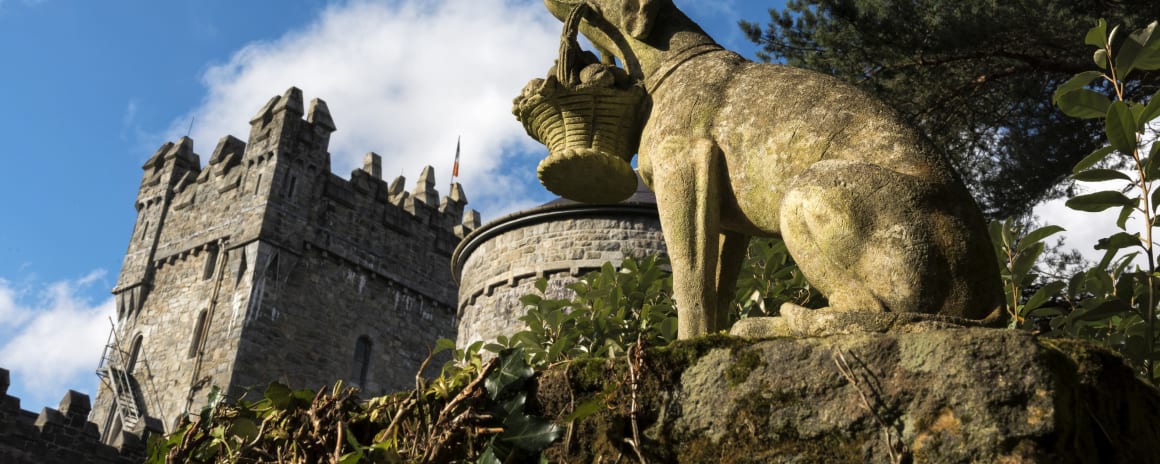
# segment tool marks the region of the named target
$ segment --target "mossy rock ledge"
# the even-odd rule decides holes
[[[859,334],[812,338],[783,338],[753,341],[724,336],[711,336],[644,351],[631,373],[624,359],[592,360],[553,367],[537,378],[529,402],[531,409],[561,422],[576,409],[601,401],[598,411],[572,422],[564,436],[545,452],[551,462],[618,462],[639,462],[633,445],[635,421],[640,452],[648,462],[697,463],[934,462],[940,463],[997,462],[1160,462],[1160,397],[1156,389],[1139,380],[1116,354],[1082,341],[1038,337],[1023,331],[977,328],[962,328],[913,333]]]

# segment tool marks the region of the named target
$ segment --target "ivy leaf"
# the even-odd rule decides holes
[[[499,365],[485,380],[485,387],[492,401],[498,398],[504,393],[512,389],[518,389],[534,374],[534,370],[527,364],[523,348],[515,348],[502,351],[499,355]]]
[[[1053,104],[1057,104],[1060,97],[1071,92],[1082,89],[1096,79],[1105,75],[1098,71],[1085,71],[1074,76],[1066,82],[1057,88],[1053,96]]]
[[[1132,179],[1127,175],[1119,171],[1111,169],[1091,169],[1073,175],[1073,178],[1078,181],[1091,182],[1099,182],[1117,180],[1131,181]]]
[[[1064,204],[1072,209],[1089,212],[1099,212],[1113,207],[1130,205],[1132,201],[1121,193],[1117,191],[1101,191],[1095,193],[1077,196],[1070,199]]]
[[[1103,49],[1107,44],[1106,21],[1102,18],[1098,20],[1098,24],[1090,29],[1085,36],[1085,44],[1094,46]]]
[[[1107,111],[1105,128],[1105,132],[1111,144],[1118,150],[1126,154],[1131,154],[1137,149],[1136,127],[1136,123],[1127,104],[1122,101],[1112,102]]]
[[[1109,145],[1096,150],[1077,163],[1073,169],[1073,173],[1078,173],[1100,162],[1110,154],[1115,151],[1115,148]]]
[[[276,408],[282,410],[288,409],[291,405],[292,395],[290,388],[283,384],[276,382],[271,382],[265,391],[264,396],[271,401],[271,404]]]
[[[562,427],[542,418],[528,415],[521,412],[508,416],[503,425],[504,431],[498,438],[501,442],[510,444],[517,448],[533,452],[537,452],[547,447],[561,436],[563,432]]]

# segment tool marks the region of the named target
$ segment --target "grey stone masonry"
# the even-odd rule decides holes
[[[117,323],[99,370],[103,380],[91,416],[107,441],[119,430],[136,424],[135,416],[158,416],[168,432],[183,414],[200,410],[214,386],[233,398],[260,394],[271,380],[296,388],[321,388],[339,380],[359,386],[368,394],[380,394],[412,385],[419,365],[439,337],[454,337],[457,295],[448,264],[455,245],[478,224],[478,213],[465,209],[466,197],[457,183],[440,204],[432,168],[425,169],[411,195],[406,192],[401,178],[389,186],[381,177],[381,157],[371,152],[347,180],[330,172],[329,138],[336,126],[324,102],[315,99],[305,111],[301,91],[295,88],[272,98],[252,119],[247,142],[228,136],[220,139],[203,169],[188,137],[162,146],[144,166],[145,173],[136,202],[138,216],[116,288]]]
[[[457,346],[463,347],[478,341],[490,341],[501,335],[509,335],[525,327],[519,319],[526,312],[519,297],[537,292],[533,284],[542,277],[548,280],[548,297],[569,299],[573,293],[565,287],[584,273],[598,269],[607,261],[618,267],[625,256],[640,257],[651,254],[664,254],[666,250],[653,194],[641,183],[636,194],[621,203],[604,205],[583,204],[561,199],[495,220],[477,229],[461,242],[454,255],[452,266],[459,286]]]
[[[20,399],[7,394],[10,377],[9,370],[0,368],[0,463],[7,464],[135,464],[145,460],[145,444],[149,434],[159,432],[157,428],[147,429],[143,427],[133,432],[124,431],[108,444],[101,442],[97,425],[86,420],[91,408],[89,396],[71,390],[66,393],[57,409],[45,408],[38,414],[20,409]]]

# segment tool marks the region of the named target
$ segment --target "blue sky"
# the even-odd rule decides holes
[[[21,398],[24,409],[54,408],[68,388],[95,393],[95,370],[109,329],[110,295],[135,217],[133,206],[143,164],[159,145],[189,132],[204,163],[219,137],[231,134],[245,139],[248,119],[267,100],[295,84],[307,97],[327,100],[338,127],[331,144],[334,171],[345,178],[368,150],[384,155],[384,176],[403,174],[413,181],[423,165],[434,164],[439,185],[447,185],[456,136],[463,136],[461,179],[471,203],[487,219],[552,198],[535,182],[534,169],[543,148],[526,137],[510,113],[510,101],[529,79],[544,75],[556,52],[559,25],[536,0],[404,0],[380,1],[267,0],[0,0],[0,89],[4,89],[4,113],[0,117],[0,299],[0,366],[12,371],[10,394]],[[765,21],[767,8],[781,5],[782,0],[677,0],[677,4],[726,46],[752,57],[754,49],[735,26],[738,19]]]

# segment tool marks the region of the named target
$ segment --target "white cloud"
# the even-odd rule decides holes
[[[373,150],[384,157],[383,173],[388,180],[401,173],[413,184],[423,166],[434,165],[440,193],[446,195],[456,136],[462,136],[461,179],[472,206],[489,218],[551,198],[536,181],[533,165],[547,151],[528,137],[510,112],[511,101],[530,78],[543,76],[557,54],[560,25],[538,1],[470,0],[405,0],[388,2],[364,0],[329,6],[314,23],[269,42],[252,43],[235,53],[227,63],[210,67],[202,77],[208,92],[202,104],[191,113],[197,118],[192,135],[204,161],[220,137],[230,134],[246,140],[249,119],[273,96],[294,85],[302,89],[307,102],[316,97],[326,101],[338,128],[331,140],[332,170],[343,177],[360,165],[364,153]],[[171,139],[186,133],[189,117],[175,119],[169,131]]]
[[[17,288],[8,281],[0,278],[0,340],[4,340],[0,346],[0,367],[10,370],[12,383],[9,394],[22,398],[22,408],[36,411],[45,406],[55,407],[68,388],[94,395],[97,380],[94,373],[102,348],[110,329],[108,318],[114,314],[114,304],[111,297],[95,304],[78,295],[91,284],[103,285],[104,271],[96,271],[76,280],[37,285],[33,284]]]

